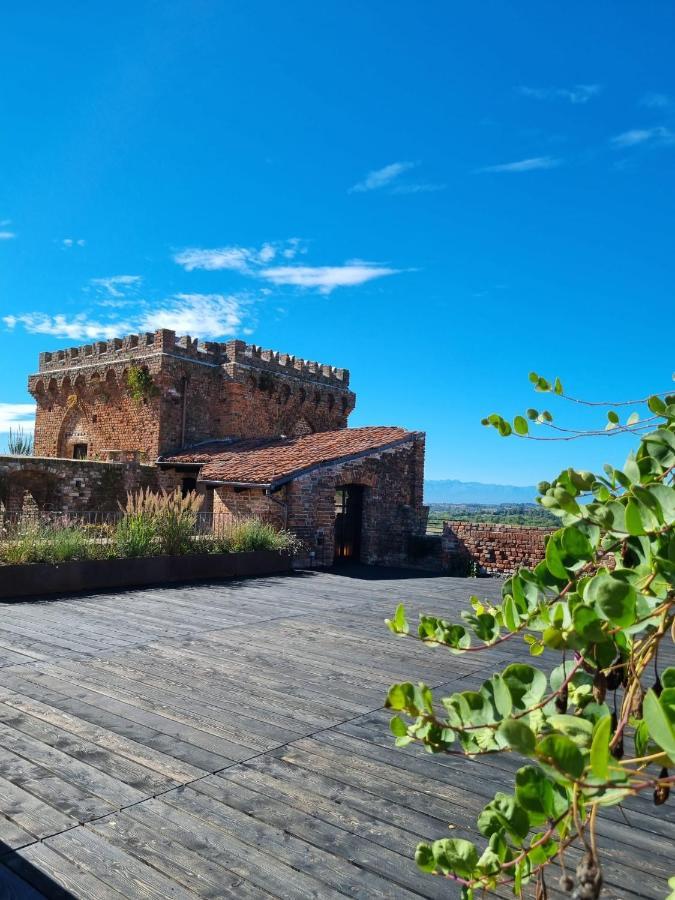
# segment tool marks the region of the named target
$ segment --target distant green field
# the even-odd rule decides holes
[[[559,522],[553,515],[543,508],[534,504],[503,504],[493,505],[471,504],[438,504],[430,504],[429,520],[427,529],[428,533],[439,533],[442,529],[443,520],[454,520],[543,527],[555,526]]]

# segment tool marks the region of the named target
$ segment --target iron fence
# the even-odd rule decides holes
[[[94,510],[74,512],[57,509],[48,509],[8,510],[0,508],[0,541],[14,538],[18,535],[32,531],[76,528],[91,531],[93,538],[99,531],[101,537],[110,532],[124,520],[127,515],[121,510]],[[188,515],[187,519],[194,519],[190,528],[194,536],[224,533],[242,521],[253,518],[263,522],[280,526],[270,515],[251,515],[249,510],[236,508],[226,512],[202,511]]]

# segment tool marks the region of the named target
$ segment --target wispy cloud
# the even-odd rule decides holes
[[[217,248],[188,248],[175,253],[173,259],[187,271],[200,270],[212,271],[229,270],[249,274],[258,267],[269,264],[279,255],[286,259],[291,259],[303,251],[302,243],[297,237],[281,243],[268,242],[257,248],[238,246],[228,246]]]
[[[413,162],[405,161],[398,161],[385,166],[379,169],[370,171],[363,180],[355,184],[349,189],[349,193],[357,193],[378,190],[389,186],[404,173],[414,168],[417,164]]]
[[[60,314],[53,315],[37,312],[5,316],[2,320],[6,328],[10,331],[20,327],[31,333],[78,341],[108,339],[129,333],[152,331],[161,328],[172,329],[180,333],[205,338],[215,338],[234,335],[246,321],[245,309],[249,302],[245,297],[217,294],[181,293],[155,303],[142,302],[135,313],[121,318],[113,314],[107,316],[93,311],[79,313],[70,317]]]
[[[559,88],[551,87],[547,88],[524,86],[519,86],[517,89],[520,94],[529,98],[539,100],[565,100],[573,104],[584,104],[599,94],[602,90],[602,85],[598,84],[577,84],[570,88]]]
[[[0,433],[7,433],[11,429],[23,428],[25,430],[31,430],[34,424],[35,410],[35,405],[31,403],[18,403],[0,402]]]
[[[619,148],[624,148],[647,144],[654,145],[670,145],[675,143],[675,132],[664,126],[655,126],[655,127],[640,129],[631,129],[611,138],[611,144]]]
[[[120,298],[125,296],[128,289],[139,285],[142,281],[142,277],[137,275],[118,275],[104,278],[94,278],[90,280],[90,285],[101,290],[107,297]]]
[[[13,230],[9,230],[8,226],[12,225],[11,219],[0,220],[0,240],[10,240],[15,238],[16,234]]]
[[[391,190],[392,194],[404,195],[408,194],[431,193],[445,190],[447,185],[443,183],[420,182],[416,183],[395,185]]]
[[[326,295],[337,287],[354,286],[401,271],[380,264],[361,260],[350,260],[341,265],[327,266],[318,266],[291,264],[298,256],[306,253],[307,249],[300,239],[294,238],[282,243],[265,243],[259,249],[234,246],[213,249],[191,248],[174,254],[174,260],[189,272],[195,269],[213,271],[229,269],[253,278],[279,286],[292,286],[307,289],[314,289]],[[276,266],[269,264],[277,260]]]
[[[118,320],[102,321],[85,313],[80,313],[70,318],[61,314],[52,315],[40,312],[32,312],[16,315],[4,316],[2,320],[5,325],[10,331],[21,325],[29,333],[50,335],[54,337],[81,340],[110,339],[126,332],[131,332],[135,330],[130,324]]]
[[[375,279],[399,273],[401,270],[386,267],[371,263],[358,263],[354,261],[350,264],[345,264],[341,266],[281,266],[262,270],[259,275],[275,285],[290,285],[308,289],[318,290],[321,294],[330,294],[336,287],[355,286],[360,285]]]
[[[670,107],[673,102],[672,98],[665,93],[651,92],[642,96],[640,100],[640,105],[648,108],[663,109]]]
[[[87,242],[83,239],[65,238],[60,242],[64,248],[80,247],[84,247]]]
[[[548,156],[528,158],[512,162],[482,167],[476,171],[486,173],[520,173],[538,170],[552,169],[560,165],[562,161],[560,159]]]

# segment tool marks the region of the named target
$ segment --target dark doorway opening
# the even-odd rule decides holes
[[[361,554],[362,521],[363,501],[363,487],[359,485],[347,485],[336,489],[335,496],[335,562],[346,561],[359,562]]]
[[[188,494],[196,490],[197,486],[197,477],[187,476],[189,477],[183,477],[182,482],[182,495],[184,498]]]
[[[85,443],[76,443],[73,447],[73,459],[79,460],[83,460],[87,459],[88,451],[88,445]]]

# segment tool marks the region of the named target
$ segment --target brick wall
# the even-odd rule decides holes
[[[135,335],[40,355],[39,372],[29,378],[29,390],[36,402],[35,452],[41,456],[72,458],[76,444],[87,444],[88,458],[105,458],[110,450],[139,450],[149,460],[210,438],[279,436],[343,428],[355,404],[347,371],[234,341],[202,344],[188,337],[176,338],[174,331],[163,329],[153,334]],[[145,397],[132,397],[126,380],[131,366],[147,370],[154,388]]]
[[[443,567],[451,570],[464,561],[476,562],[482,572],[492,574],[510,574],[520,567],[532,567],[544,558],[545,537],[551,533],[551,529],[498,524],[451,521],[446,521],[444,525],[441,543],[441,557]]]
[[[299,564],[332,565],[334,553],[335,491],[340,486],[355,484],[363,486],[361,562],[394,565],[407,562],[410,536],[424,534],[428,509],[422,505],[424,457],[424,437],[416,434],[408,443],[358,459],[318,468],[290,482],[269,497],[260,488],[240,490],[225,486],[214,488],[214,512],[241,516],[257,515],[289,529],[303,541],[305,552],[298,560]]]
[[[29,457],[0,456],[0,503],[8,512],[20,512],[25,504],[40,509],[52,509],[70,512],[99,511],[116,511],[119,502],[123,502],[128,492],[144,487],[159,489],[160,470],[153,466],[141,465],[136,462],[100,462]]]

